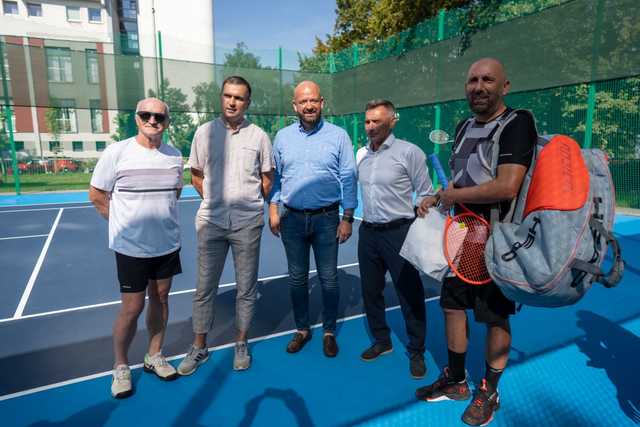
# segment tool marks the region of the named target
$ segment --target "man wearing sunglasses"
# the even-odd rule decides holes
[[[193,323],[194,341],[187,355],[178,368],[179,375],[189,375],[208,359],[207,335],[213,327],[215,314],[214,304],[228,251],[231,246],[236,278],[236,340],[233,370],[247,370],[252,362],[247,341],[257,298],[257,279],[261,236],[264,222],[264,198],[270,193],[272,180],[271,141],[263,130],[246,119],[244,115],[251,102],[251,85],[241,76],[231,76],[224,80],[221,93],[222,116],[199,127],[194,135],[189,162],[194,187],[203,199],[195,219],[198,244],[198,268],[196,289],[193,302]]]
[[[113,341],[115,361],[111,391],[112,396],[116,398],[127,397],[133,393],[127,353],[136,331],[138,318],[145,306],[145,293],[149,299],[146,322],[150,337],[147,353],[144,358],[144,370],[154,373],[163,380],[176,379],[177,373],[161,353],[168,317],[168,296],[173,276],[181,272],[180,256],[180,234],[176,204],[182,189],[182,174],[183,166],[181,154],[176,148],[162,142],[162,136],[169,124],[169,107],[163,102],[154,98],[146,98],[137,104],[135,121],[139,131],[136,136],[110,145],[103,153],[96,166],[90,183],[89,198],[99,212],[109,222],[109,248],[114,250],[121,295],[121,306],[113,327]]]

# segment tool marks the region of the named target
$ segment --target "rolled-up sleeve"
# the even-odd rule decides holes
[[[348,135],[344,131],[341,143],[339,165],[339,171],[342,190],[342,202],[341,202],[343,209],[355,209],[357,206],[357,177],[353,145]]]

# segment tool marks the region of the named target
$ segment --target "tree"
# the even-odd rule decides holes
[[[131,111],[119,111],[114,120],[115,128],[115,132],[111,136],[112,140],[119,141],[135,136],[137,133],[137,127],[135,123],[135,112]]]
[[[192,88],[195,95],[195,99],[193,104],[193,108],[197,115],[197,124],[200,125],[214,119],[214,112],[216,111],[219,104],[219,97],[220,87],[213,81],[209,82],[202,82]]]
[[[57,145],[52,150],[54,154],[53,172],[56,173],[58,172],[58,163],[57,159],[59,155],[62,151],[62,143],[60,140],[60,136],[64,129],[62,123],[62,112],[61,108],[55,107],[51,107],[47,109],[45,116],[45,120],[48,130],[52,137],[52,141],[57,141]]]
[[[196,129],[191,116],[189,104],[187,102],[187,97],[180,88],[171,87],[169,80],[165,78],[162,82],[160,93],[164,95],[162,97],[152,89],[148,89],[148,97],[156,97],[161,99],[169,106],[170,110],[171,123],[168,129],[169,137],[174,146],[180,150],[184,156],[189,156],[191,141]]]
[[[229,53],[225,54],[225,60],[224,65],[229,67],[250,68],[257,69],[262,68],[260,62],[260,58],[252,53],[247,51],[247,46],[244,42],[240,42],[236,44],[236,47]]]

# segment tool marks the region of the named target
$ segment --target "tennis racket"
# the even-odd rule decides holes
[[[445,258],[449,266],[455,275],[463,281],[472,285],[482,285],[491,281],[484,259],[484,252],[490,232],[490,225],[485,219],[469,210],[464,205],[457,203],[465,212],[454,216],[448,215],[445,223],[443,247]],[[435,154],[430,154],[429,158],[440,181],[446,189],[448,180],[439,159]]]

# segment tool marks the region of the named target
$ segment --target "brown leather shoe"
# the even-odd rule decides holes
[[[311,332],[307,331],[306,335],[300,332],[295,332],[291,340],[286,347],[286,351],[289,353],[296,353],[300,351],[304,346],[311,338]]]
[[[337,354],[339,349],[336,340],[335,335],[331,334],[325,334],[323,338],[323,350],[326,357],[335,357]]]

